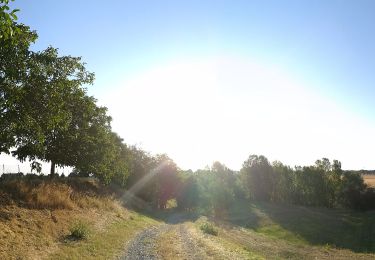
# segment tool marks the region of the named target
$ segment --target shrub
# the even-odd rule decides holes
[[[70,228],[70,238],[77,240],[87,239],[89,235],[89,228],[87,224],[81,221],[76,221]]]
[[[206,222],[202,224],[201,223],[200,228],[204,233],[216,236],[218,235],[218,231],[213,224]]]

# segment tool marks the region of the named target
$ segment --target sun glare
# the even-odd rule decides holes
[[[267,154],[272,158],[292,163],[309,164],[304,157],[319,158],[323,149],[328,156],[338,156],[346,158],[345,154],[332,148],[342,146],[342,141],[349,137],[347,120],[358,122],[357,128],[363,125],[359,119],[351,118],[339,111],[336,104],[322,97],[305,83],[294,80],[292,76],[280,68],[269,66],[236,57],[224,57],[202,60],[188,60],[171,62],[167,65],[153,68],[133,78],[127,78],[103,99],[115,119],[113,123],[114,130],[122,133],[128,143],[140,145],[147,150],[157,152],[167,152],[182,168],[187,167],[199,168],[216,160],[222,161],[237,170],[249,153]],[[331,118],[335,118],[335,124],[344,127],[342,132],[336,132]],[[332,131],[327,131],[327,126],[332,126]],[[325,126],[321,130],[318,125]]]

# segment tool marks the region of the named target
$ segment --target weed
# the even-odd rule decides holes
[[[90,232],[89,230],[89,226],[85,223],[81,221],[77,221],[71,226],[70,231],[71,233],[69,237],[75,240],[80,240],[89,238],[88,237]]]
[[[200,228],[204,233],[216,236],[218,235],[218,230],[213,224],[206,222],[202,224],[201,223]]]

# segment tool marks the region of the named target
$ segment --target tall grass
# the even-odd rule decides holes
[[[85,208],[100,208],[113,209],[113,197],[99,189],[98,184],[92,181],[83,181],[78,179],[72,180],[62,180],[58,179],[52,180],[46,178],[42,179],[12,178],[12,179],[0,181],[0,193],[7,195],[9,198],[7,201],[11,200],[22,205],[30,208],[45,209],[73,209],[74,207]]]

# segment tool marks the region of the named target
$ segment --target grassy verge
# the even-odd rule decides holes
[[[238,241],[234,240],[226,235],[232,233],[233,227],[227,229],[220,226],[215,226],[218,232],[217,235],[213,235],[207,234],[201,229],[202,224],[206,224],[209,223],[213,225],[206,217],[199,217],[195,222],[188,225],[188,230],[198,242],[202,248],[205,248],[206,253],[211,256],[215,259],[247,259],[256,260],[265,259],[262,255],[254,250],[248,248]]]
[[[208,220],[215,224],[218,229],[217,241],[229,245],[234,245],[248,251],[253,254],[262,256],[267,259],[364,259],[374,259],[375,235],[374,212],[358,212],[347,210],[336,210],[261,203],[252,204],[244,202],[238,202],[228,213],[225,218],[219,219],[212,218]],[[210,239],[217,239],[212,235]]]
[[[110,259],[118,253],[124,250],[125,244],[137,231],[151,225],[157,224],[157,221],[124,208],[109,188],[103,187],[94,180],[73,179],[67,178],[50,180],[46,178],[25,178],[0,179],[0,259],[106,259]]]
[[[347,249],[360,253],[375,252],[375,216],[375,212],[359,212],[348,210],[316,208],[285,205],[279,205],[264,203],[253,204],[239,203],[233,209],[226,220],[235,225],[249,229],[272,238],[285,240],[297,245],[309,245]]]
[[[88,239],[80,241],[72,241],[66,240],[59,245],[59,249],[53,254],[49,256],[49,259],[112,259],[117,256],[121,256],[127,243],[134,237],[136,233],[145,227],[158,224],[158,222],[150,218],[136,213],[132,213],[130,218],[124,219],[121,218],[109,225],[106,229],[101,231],[91,232]]]

